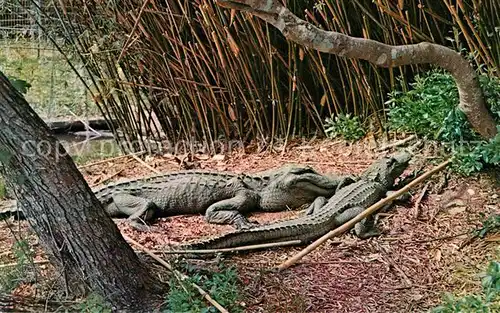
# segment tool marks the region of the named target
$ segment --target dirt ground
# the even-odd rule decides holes
[[[441,193],[436,193],[442,173],[413,190],[411,202],[404,206],[398,206],[380,218],[379,227],[384,233],[376,238],[361,240],[348,233],[323,245],[301,260],[299,264],[282,272],[266,271],[300,251],[299,246],[225,256],[225,262],[235,265],[239,272],[245,297],[244,302],[248,312],[424,312],[438,303],[445,291],[461,295],[480,290],[480,281],[477,275],[485,269],[489,261],[500,259],[499,234],[490,235],[484,239],[470,241],[466,232],[478,227],[490,215],[500,213],[500,192],[498,180],[486,174],[465,178],[452,175]],[[309,164],[322,173],[359,174],[374,160],[383,155],[367,148],[365,143],[354,145],[326,140],[305,142],[289,142],[285,152],[257,152],[250,147],[246,152],[241,151],[210,157],[202,154],[180,157],[165,155],[146,159],[146,164],[159,172],[191,168],[250,173],[277,167],[286,163]],[[201,216],[181,216],[164,219],[155,224],[156,232],[141,233],[118,221],[120,231],[151,249],[163,249],[176,244],[231,231],[233,227],[206,224]],[[152,174],[152,169],[132,158],[123,158],[80,169],[91,186],[116,180]],[[2,263],[9,263],[9,251],[14,241],[13,234],[29,238],[29,242],[35,245],[36,261],[45,259],[25,221],[12,223],[9,229],[4,221],[0,225]],[[442,161],[425,150],[414,159],[410,170],[425,165],[427,169]],[[253,214],[252,219],[262,223],[291,217],[299,212]],[[34,287],[24,284],[16,290],[17,295],[33,293]],[[425,185],[428,193],[419,200]],[[48,265],[39,265],[42,270]]]

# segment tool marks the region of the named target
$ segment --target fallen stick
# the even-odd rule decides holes
[[[145,151],[139,151],[141,152],[126,154],[128,155],[123,155],[98,161],[80,166],[78,166],[78,169],[81,169],[108,162],[113,161],[115,161],[119,159],[130,157],[133,155],[138,156],[143,154],[147,152]]]
[[[112,178],[118,175],[125,170],[123,168],[119,170],[109,175],[108,175],[102,179],[97,183],[88,184],[90,185],[88,186],[92,188],[102,184]]]
[[[428,188],[430,183],[427,183],[424,187],[416,201],[414,206],[413,215],[415,219],[418,219],[420,214],[420,204],[423,199],[427,193]]]
[[[161,172],[151,166],[137,156],[133,154],[129,155],[133,158],[143,166],[147,168],[153,172],[157,174],[160,174]]]
[[[250,245],[231,248],[211,249],[187,250],[168,250],[160,251],[161,253],[170,254],[207,254],[227,252],[232,252],[253,250],[265,248],[280,247],[302,244],[302,240],[291,240],[289,241],[277,242],[262,244]]]
[[[145,247],[136,241],[130,238],[124,234],[122,234],[125,240],[135,245],[147,254],[156,261],[165,267],[172,272],[181,283],[188,278],[188,276],[176,270],[169,264]],[[222,313],[228,313],[230,312],[223,307],[217,302],[205,291],[201,287],[194,283],[190,283],[202,296]]]
[[[1,264],[0,266],[0,270],[1,269],[9,267],[14,267],[18,265],[19,263],[16,262],[16,263]],[[29,263],[41,265],[42,264],[46,264],[50,262],[47,260],[37,260]]]
[[[375,150],[378,152],[382,152],[386,150],[404,145],[417,137],[416,135],[410,135],[409,137],[402,139],[398,141],[394,142],[390,144],[385,145]]]
[[[305,248],[297,254],[293,256],[278,266],[277,270],[283,270],[291,266],[332,237],[339,235],[352,228],[354,225],[373,213],[391,201],[394,200],[435,173],[441,170],[451,163],[451,160],[447,160],[434,168],[428,171],[408,184],[408,185],[393,193],[389,196],[379,201],[368,208],[351,220],[337,228],[329,232],[318,239]]]

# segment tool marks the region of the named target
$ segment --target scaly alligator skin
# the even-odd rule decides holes
[[[262,172],[251,175],[202,171],[186,171],[174,172],[120,182],[104,186],[93,190],[96,196],[104,206],[107,213],[112,217],[127,217],[133,226],[139,229],[144,229],[140,221],[150,221],[156,218],[170,216],[188,214],[205,214],[206,220],[211,223],[232,224],[237,228],[241,228],[254,226],[242,214],[254,210],[274,211],[284,210],[288,207],[293,209],[312,202],[319,196],[329,197],[334,194],[337,188],[353,182],[353,178],[345,177],[335,179],[319,174],[308,166],[287,165],[276,170]]]
[[[108,213],[112,216],[126,215],[132,222],[138,222],[141,217],[146,221],[161,217],[189,214],[204,214],[208,223],[231,224],[237,228],[245,228],[255,226],[247,220],[244,214],[253,211],[261,210],[266,211],[274,211],[283,210],[289,207],[293,209],[312,202],[319,196],[329,197],[334,194],[340,182],[317,173],[310,167],[292,167],[288,166],[266,174],[249,175],[229,174],[193,171],[165,175],[160,181],[156,180],[125,185],[121,187],[113,186],[104,188],[96,192],[97,197],[105,206]]]
[[[343,224],[356,216],[369,206],[383,198],[394,184],[396,178],[400,176],[407,167],[411,158],[410,154],[405,152],[380,159],[373,164],[363,173],[358,181],[340,189],[326,202],[325,198],[319,198],[312,205],[307,215],[294,219],[261,226],[234,232],[208,240],[180,246],[182,250],[213,249],[228,248],[246,245],[293,240],[300,240],[303,245],[320,237],[335,228]],[[376,233],[367,231],[366,224],[371,220],[364,220],[356,225],[355,229],[358,237],[365,238]]]

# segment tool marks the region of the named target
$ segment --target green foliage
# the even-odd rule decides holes
[[[365,131],[362,124],[357,116],[351,116],[351,114],[344,114],[342,113],[334,118],[333,117],[325,119],[325,132],[327,136],[331,138],[340,137],[348,141],[356,141],[360,139],[365,136]]]
[[[34,255],[26,241],[22,240],[23,241],[17,241],[13,246],[13,252],[15,260],[16,265],[14,266],[5,268],[0,271],[0,291],[9,293],[27,279],[27,274],[28,266],[32,264]]]
[[[432,70],[416,77],[411,89],[407,92],[393,91],[389,96],[388,105],[389,127],[394,130],[414,132],[421,136],[441,141],[446,144],[453,154],[453,169],[457,172],[467,176],[479,171],[488,166],[498,166],[500,162],[500,134],[488,141],[482,140],[471,128],[464,113],[458,107],[459,100],[458,90],[452,76],[441,70]],[[500,123],[500,79],[484,75],[479,76],[487,105],[496,118]]]
[[[458,90],[452,76],[440,70],[434,70],[415,76],[415,82],[411,84],[412,89],[407,92],[394,91],[389,94],[389,99],[386,103],[389,107],[388,117],[389,127],[394,130],[403,131],[409,131],[417,133],[418,135],[447,142],[457,142],[461,140],[468,140],[476,138],[473,134],[467,121],[464,114],[457,107],[459,101]],[[500,84],[496,87],[500,91]]]
[[[26,94],[31,87],[32,85],[25,80],[20,79],[10,76],[8,76],[8,78],[10,82],[14,87],[16,90],[22,94]]]
[[[479,77],[481,88],[482,88],[485,99],[487,105],[495,116],[498,122],[500,119],[500,77],[482,75]]]
[[[242,308],[238,304],[240,299],[240,295],[238,289],[238,278],[236,270],[232,268],[226,268],[219,272],[215,272],[204,274],[194,274],[180,285],[177,280],[173,278],[170,282],[170,292],[168,296],[168,306],[164,313],[207,313],[218,312],[216,308],[209,305],[206,301],[190,283],[194,283],[200,286],[206,291],[220,304],[231,312],[243,312]]]
[[[468,295],[462,298],[458,298],[450,294],[445,294],[443,301],[444,303],[437,307],[431,310],[432,313],[475,313],[473,312],[481,313],[500,312],[500,301],[499,297],[500,293],[500,263],[496,261],[492,261],[489,265],[486,273],[482,275],[483,277],[481,282],[482,288],[481,294],[475,295]]]
[[[499,230],[500,228],[500,214],[496,214],[489,217],[489,218],[484,221],[482,227],[474,231],[474,236],[476,237],[483,238],[489,233],[491,233]]]
[[[483,168],[483,164],[481,161],[481,156],[475,148],[471,149],[472,148],[466,148],[461,150],[453,152],[453,158],[452,167],[456,172],[461,174],[465,176],[469,176],[473,173],[481,171]]]
[[[83,302],[78,304],[74,306],[74,309],[82,313],[111,313],[112,311],[111,307],[108,303],[104,302],[104,299],[100,296],[94,293],[91,293]]]
[[[6,188],[5,183],[2,177],[0,177],[0,200],[4,199],[6,196]]]
[[[497,126],[498,134],[493,138],[488,141],[483,141],[465,142],[453,149],[453,164],[452,166],[455,171],[463,175],[468,176],[475,172],[481,171],[486,166],[500,166],[500,126]]]

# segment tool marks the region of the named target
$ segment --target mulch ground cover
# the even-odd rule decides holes
[[[224,263],[236,266],[241,280],[245,306],[248,312],[424,312],[438,303],[445,292],[462,295],[480,290],[480,281],[477,274],[484,271],[489,261],[499,259],[500,253],[498,233],[482,239],[471,240],[468,232],[480,226],[488,216],[500,213],[499,182],[485,174],[467,178],[451,175],[443,191],[438,193],[442,173],[412,191],[412,199],[407,205],[399,206],[380,217],[379,226],[383,235],[363,241],[348,233],[323,245],[304,258],[295,266],[281,272],[268,270],[300,251],[300,247],[289,247],[255,252],[224,255]],[[146,158],[148,167],[132,158],[122,158],[81,168],[90,186],[117,180],[152,174],[151,167],[158,171],[170,171],[190,168],[251,173],[278,167],[286,163],[307,164],[323,173],[358,174],[383,154],[367,148],[366,142],[354,145],[326,140],[290,142],[283,153],[278,146],[276,152],[259,152],[252,148],[212,157],[202,154],[180,156],[166,155]],[[201,216],[179,216],[162,219],[154,224],[154,231],[146,233],[137,231],[121,221],[116,222],[122,232],[150,249],[157,250],[181,243],[233,231],[232,226],[207,224]],[[2,263],[16,262],[10,252],[16,236],[28,238],[36,253],[35,260],[44,260],[43,253],[23,220],[9,224],[2,222],[0,228],[0,255]],[[295,216],[301,212],[288,211],[277,213],[254,213],[250,219],[263,223]],[[424,151],[413,160],[410,170],[424,165],[427,169],[438,163],[437,158]],[[22,284],[13,293],[32,296],[35,290],[32,284]],[[38,266],[44,271],[49,265]],[[421,198],[424,185],[427,192]]]

